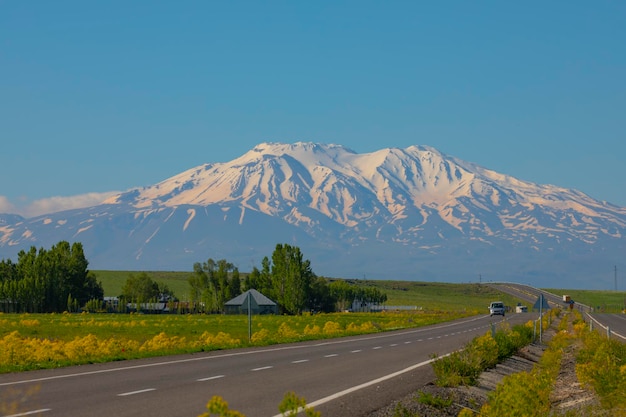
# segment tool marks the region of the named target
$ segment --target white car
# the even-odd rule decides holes
[[[505,316],[505,307],[502,301],[495,301],[497,302],[492,302],[489,307],[490,315],[491,316],[496,315],[500,315]]]

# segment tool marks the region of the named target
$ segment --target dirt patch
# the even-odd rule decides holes
[[[598,399],[591,390],[581,385],[578,381],[575,370],[576,360],[575,361],[576,351],[581,347],[579,341],[566,349],[563,353],[560,372],[558,376],[553,390],[551,394],[552,409],[556,415],[593,416],[611,415],[609,411],[602,412]]]

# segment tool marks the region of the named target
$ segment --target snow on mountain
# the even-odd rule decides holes
[[[518,180],[442,154],[433,148],[414,146],[404,149],[386,149],[362,155],[338,145],[263,143],[241,157],[224,164],[208,164],[189,170],[153,186],[130,191],[105,201],[110,204],[128,202],[138,209],[187,205],[238,205],[241,209],[240,221],[244,222],[246,209],[280,217],[292,224],[306,224],[310,227],[317,225],[302,209],[310,209],[347,228],[369,223],[398,225],[400,236],[421,225],[412,220],[418,215],[425,222],[432,213],[471,238],[476,232],[492,237],[503,230],[549,233],[558,231],[577,239],[593,241],[599,233],[619,238],[626,224],[624,217],[614,217],[613,212],[624,214],[624,210],[598,202],[579,192],[548,185],[539,185]],[[400,227],[407,219],[411,226],[406,230]],[[596,220],[606,225],[598,230]]]
[[[430,280],[460,280],[469,276],[493,274],[493,279],[537,279],[542,274],[551,279],[562,279],[571,271],[581,283],[596,269],[613,265],[623,251],[626,228],[626,208],[597,201],[578,191],[523,181],[443,154],[430,147],[389,148],[361,155],[343,146],[300,142],[291,144],[263,143],[228,163],[213,163],[195,167],[154,185],[135,189],[110,198],[102,205],[0,225],[0,257],[9,250],[60,239],[82,240],[89,256],[89,247],[82,238],[93,242],[92,261],[98,268],[153,269],[190,269],[193,263],[212,257],[238,262],[244,271],[259,263],[262,256],[269,256],[276,243],[298,244],[318,274],[351,277],[367,276]]]

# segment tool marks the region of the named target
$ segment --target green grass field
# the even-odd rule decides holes
[[[355,285],[363,287],[375,287],[387,295],[386,306],[414,306],[425,310],[454,311],[474,310],[486,312],[490,302],[496,300],[504,301],[506,305],[514,306],[520,300],[494,290],[487,285],[466,283],[458,284],[431,282],[368,280],[351,280],[347,281]],[[169,272],[163,271],[155,272],[145,271],[154,281],[166,284],[181,301],[188,301],[189,286],[186,279],[194,273],[190,272]],[[117,296],[121,294],[123,285],[131,274],[138,274],[138,271],[118,271],[98,270],[94,272],[103,285],[105,296]],[[246,274],[241,274],[243,279]]]
[[[500,300],[510,307],[515,306],[520,300],[499,292],[487,284],[370,280],[345,280],[355,286],[374,287],[387,295],[386,307],[411,306],[410,311],[374,313],[340,313],[293,316],[254,316],[250,324],[246,316],[230,315],[207,315],[89,314],[0,314],[0,372],[7,372],[149,356],[258,345],[263,345],[421,326],[488,312],[487,307],[491,301]],[[594,306],[622,305],[626,294],[616,292],[551,289],[554,294],[568,294],[579,302]],[[154,280],[167,285],[182,300],[187,300],[189,272],[146,272]],[[124,284],[133,271],[94,271],[107,296],[119,295]]]
[[[94,270],[93,272],[102,284],[105,296],[112,297],[121,295],[123,286],[131,274],[136,275],[142,272],[146,272],[154,281],[166,284],[181,301],[188,301],[189,285],[187,280],[194,272],[166,271],[123,271],[101,270]]]
[[[506,305],[515,306],[520,300],[494,290],[489,286],[476,283],[454,283],[372,280],[351,279],[346,281],[358,286],[372,286],[387,294],[388,300],[385,305],[392,306],[414,306],[428,310],[457,311],[465,309],[486,310],[487,306],[491,301],[500,300],[504,301]],[[568,294],[577,302],[593,307],[599,311],[618,312],[626,308],[626,292],[618,291],[576,290],[546,288],[544,289],[557,295]],[[161,282],[167,285],[181,301],[188,301],[189,286],[187,280],[194,272],[174,271],[146,271],[154,281]],[[131,274],[138,274],[138,271],[123,271],[98,270],[93,271],[102,283],[106,296],[120,296],[123,285]],[[247,275],[242,273],[242,279]]]
[[[583,304],[588,306],[594,308],[596,312],[606,312],[615,313],[623,311],[626,309],[626,292],[622,291],[592,290],[579,290],[557,289],[545,289],[545,290],[558,295],[570,295],[574,302]]]
[[[14,314],[0,313],[0,373],[120,360],[251,346],[261,346],[307,340],[314,340],[424,326],[476,314],[468,311],[444,312],[411,311],[405,312],[308,314],[297,316],[271,315],[253,316],[249,322],[246,315],[200,314],[72,314]]]

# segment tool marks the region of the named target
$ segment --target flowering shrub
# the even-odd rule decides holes
[[[140,351],[160,352],[173,351],[182,347],[186,346],[186,340],[184,337],[174,336],[167,336],[163,331],[157,335],[152,338],[153,339],[148,340],[140,347]]]
[[[550,395],[560,369],[561,360],[564,348],[571,342],[571,337],[565,332],[556,334],[541,359],[531,372],[523,372],[512,374],[506,377],[502,381],[491,394],[488,403],[481,408],[479,416],[484,417],[518,416],[522,417],[545,416],[549,415],[551,406]]]
[[[201,350],[212,350],[232,348],[242,345],[240,339],[236,339],[229,335],[223,332],[218,332],[218,334],[214,335],[208,332],[204,332],[199,338],[199,340],[194,344],[194,348],[195,347],[201,348]]]
[[[36,327],[40,325],[40,324],[39,320],[35,319],[22,319],[24,320],[20,320],[19,325],[25,327]]]
[[[77,337],[70,341],[44,339],[21,336],[18,331],[14,331],[0,339],[0,369],[15,370],[24,369],[45,368],[47,364],[82,363],[100,361],[111,358],[122,357],[128,357],[131,353],[139,351],[139,343],[131,340],[121,340],[112,338],[104,340],[100,340],[92,334],[82,337]]]
[[[292,417],[296,417],[301,411],[305,412],[306,417],[321,417],[321,413],[317,412],[311,407],[307,407],[306,400],[302,397],[298,397],[295,392],[287,392],[279,405],[279,410],[283,416]]]
[[[234,410],[230,410],[227,402],[222,398],[218,396],[214,396],[207,404],[207,412],[200,415],[197,417],[211,417],[214,415],[217,417],[245,417],[244,415]]]
[[[299,336],[297,332],[290,328],[288,324],[284,322],[279,326],[277,333],[280,338],[289,339],[294,339],[298,337]]]
[[[319,325],[311,325],[307,324],[304,329],[304,334],[308,336],[315,336],[320,334],[321,333],[321,329]]]
[[[262,344],[267,342],[270,336],[270,331],[266,329],[262,329],[252,334],[251,339],[252,343],[258,343]]]
[[[359,334],[364,333],[368,333],[373,332],[378,330],[376,328],[371,321],[368,322],[364,322],[360,324],[356,324],[351,322],[347,327],[346,330],[348,333],[355,333]]]
[[[331,335],[340,333],[342,330],[341,326],[339,323],[331,321],[327,321],[329,322],[326,322],[323,329],[323,333],[327,335]]]
[[[579,381],[592,389],[597,393],[604,409],[622,410],[622,414],[626,410],[626,368],[626,344],[606,337],[595,331],[581,332],[584,347],[577,356],[576,371]]]
[[[454,352],[446,357],[439,358],[431,364],[437,377],[436,383],[441,386],[474,385],[483,370],[493,367],[503,359],[513,354],[519,349],[532,341],[532,330],[524,326],[516,326],[513,330],[506,328],[499,330],[494,338],[490,332],[475,338],[467,344],[463,350]]]

